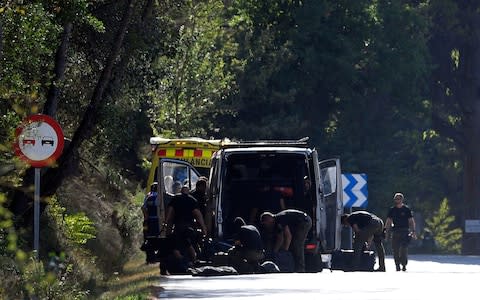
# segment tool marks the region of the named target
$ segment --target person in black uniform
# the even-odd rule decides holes
[[[385,252],[383,244],[384,232],[384,226],[383,221],[374,214],[364,211],[357,211],[349,214],[345,214],[341,216],[341,223],[345,226],[351,226],[355,234],[353,245],[354,255],[352,270],[359,270],[361,262],[362,254],[364,248],[369,249],[373,239],[379,260],[379,268],[374,271],[385,272]]]
[[[258,271],[261,263],[265,256],[262,240],[258,229],[252,225],[247,225],[241,216],[234,219],[235,232],[234,241],[234,245],[228,252],[230,264],[240,273],[254,273]]]
[[[143,234],[144,240],[141,247],[141,250],[146,252],[146,263],[156,263],[155,250],[151,246],[151,242],[149,241],[149,237],[154,236],[160,236],[160,228],[157,224],[159,223],[158,206],[157,198],[158,194],[158,182],[153,182],[150,187],[150,191],[144,199],[144,202],[141,208],[143,213],[144,218],[143,225]]]
[[[207,183],[208,179],[206,177],[202,176],[201,176],[196,183],[195,189],[196,190],[190,194],[196,199],[199,206],[199,208],[204,218],[206,217],[207,198],[206,194],[207,188]]]
[[[274,239],[273,248],[273,257],[281,249],[290,250],[293,256],[295,265],[294,270],[297,272],[305,272],[305,261],[304,250],[306,237],[312,225],[312,220],[305,212],[293,209],[287,209],[273,215],[271,212],[265,212],[261,214],[260,219],[261,225],[267,234],[274,232],[276,233],[271,237]]]
[[[197,202],[194,197],[189,194],[188,187],[183,187],[181,190],[181,194],[175,195],[167,207],[166,220],[167,232],[171,237],[174,242],[173,253],[175,257],[180,260],[184,260],[184,254],[188,254],[188,259],[192,262],[196,260],[196,252],[193,246],[197,224],[199,225],[203,235],[207,235],[207,229],[202,215]]]
[[[406,271],[406,266],[408,262],[408,245],[411,238],[416,238],[415,227],[415,223],[411,209],[403,203],[404,199],[404,195],[401,193],[395,193],[394,198],[394,206],[389,210],[385,224],[387,238],[389,235],[389,231],[393,231],[392,238],[392,246],[396,268],[396,271]]]

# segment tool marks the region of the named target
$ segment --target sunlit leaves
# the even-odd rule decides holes
[[[216,106],[225,96],[229,94],[234,82],[234,77],[230,70],[231,58],[236,50],[236,45],[229,36],[229,28],[225,26],[223,1],[213,0],[207,1],[186,1],[180,8],[174,27],[177,28],[171,46],[174,54],[166,53],[156,59],[156,69],[163,75],[159,82],[159,87],[155,92],[155,105],[154,124],[158,131],[164,135],[172,131],[175,136],[205,135],[211,125],[208,121],[208,116],[213,114]]]
[[[61,28],[54,21],[54,15],[46,10],[40,3],[35,3],[23,6],[21,13],[13,9],[8,9],[1,15],[3,28],[3,51],[0,63],[0,85],[2,88],[0,98],[14,102],[20,103],[25,108],[35,104],[39,99],[35,95],[43,95],[42,89],[50,79],[49,74],[53,64],[52,55],[56,47],[57,37]]]
[[[450,207],[448,203],[448,199],[444,198],[440,204],[439,208],[434,213],[430,218],[425,221],[429,229],[437,243],[440,252],[445,253],[460,253],[461,247],[462,230],[459,228],[455,228],[452,226],[455,220],[454,216],[450,214]]]
[[[74,245],[84,245],[87,241],[96,237],[96,230],[93,222],[83,212],[79,213],[70,214],[66,213],[66,209],[62,206],[59,203],[55,198],[51,198],[49,202],[49,213],[56,224],[55,224],[58,228],[61,235],[67,240]]]
[[[452,49],[451,54],[452,63],[453,63],[455,69],[458,69],[460,61],[460,53],[459,49]]]

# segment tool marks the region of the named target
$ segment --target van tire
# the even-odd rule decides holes
[[[323,270],[323,264],[321,259],[321,255],[317,253],[305,253],[305,264],[306,272],[313,273],[322,272]]]

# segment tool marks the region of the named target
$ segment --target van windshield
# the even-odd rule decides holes
[[[309,167],[309,162],[305,154],[298,153],[258,152],[254,153],[230,153],[226,158],[226,171],[221,200],[223,220],[223,227],[224,237],[228,238],[232,235],[233,227],[233,220],[237,217],[242,217],[247,223],[259,226],[259,215],[266,211],[276,213],[284,209],[293,208],[301,210],[312,216],[314,209],[314,197],[312,197],[311,180],[313,175]]]

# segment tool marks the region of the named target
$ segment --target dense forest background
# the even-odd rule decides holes
[[[148,165],[150,136],[255,139],[295,139],[307,136],[323,157],[339,156],[345,173],[364,173],[368,174],[369,210],[384,218],[395,192],[402,191],[408,204],[432,232],[459,242],[445,245],[444,251],[480,254],[480,242],[477,234],[465,233],[460,243],[457,228],[463,228],[465,219],[480,219],[480,2],[464,0],[355,0],[222,0],[90,0],[40,1],[2,0],[0,4],[0,202],[0,272],[17,275],[2,286],[18,286],[17,293],[32,294],[42,289],[42,278],[26,257],[31,249],[31,227],[32,171],[15,157],[12,149],[15,129],[24,117],[39,112],[57,118],[67,139],[63,155],[54,167],[42,169],[42,258],[66,256],[72,281],[68,291],[80,297],[84,288],[94,289],[102,273],[121,267],[137,247],[141,216],[138,207],[142,200]],[[38,286],[27,286],[29,276],[37,276]]]

